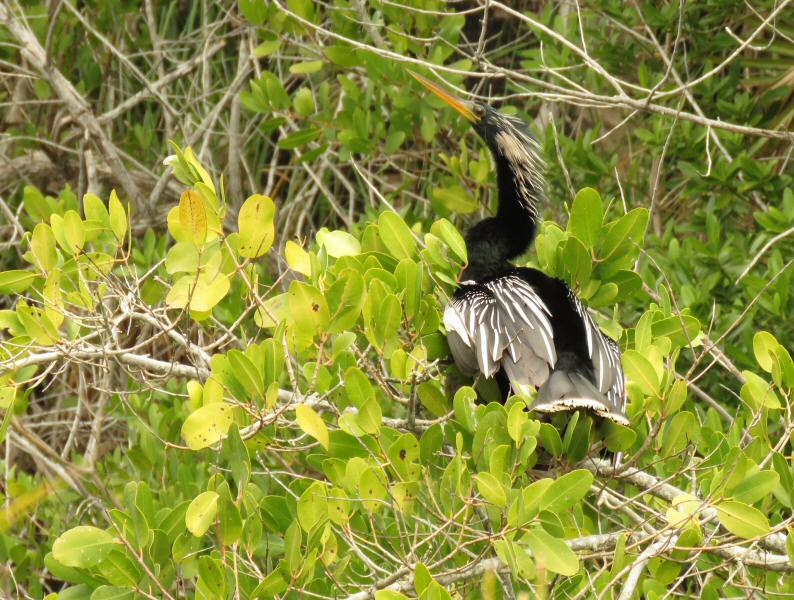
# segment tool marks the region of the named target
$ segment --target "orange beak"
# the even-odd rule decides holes
[[[428,90],[441,99],[450,106],[471,122],[475,124],[479,120],[472,110],[470,103],[460,99],[448,93],[429,80],[418,74],[409,70],[409,73],[421,84]]]

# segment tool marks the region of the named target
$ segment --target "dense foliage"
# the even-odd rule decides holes
[[[0,395],[4,509],[0,514],[1,592],[9,597],[74,599],[336,597],[392,599],[555,597],[779,597],[794,592],[792,397],[794,198],[792,152],[794,21],[788,2],[570,2],[273,0],[0,4],[0,115],[5,129],[0,140]],[[547,219],[524,262],[569,282],[621,349],[628,381],[630,429],[574,413],[539,422],[520,396],[501,404],[493,382],[466,380],[451,362],[440,317],[467,257],[461,232],[496,204],[490,156],[476,135],[413,81],[408,69],[478,94],[532,122],[548,164]]]

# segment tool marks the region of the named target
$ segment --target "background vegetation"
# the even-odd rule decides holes
[[[792,409],[794,194],[792,161],[794,105],[794,15],[789,0],[752,2],[351,0],[35,2],[0,1],[0,384],[3,510],[0,514],[1,594],[16,598],[265,598],[272,597],[481,598],[784,597],[794,592]],[[571,282],[624,351],[632,429],[604,426],[582,415],[540,424],[517,397],[499,406],[488,383],[467,381],[451,366],[439,316],[466,256],[459,230],[494,209],[494,185],[488,153],[467,125],[420,90],[408,68],[520,114],[533,124],[548,164],[547,222],[526,261]],[[603,448],[624,451],[624,466],[615,471]]]

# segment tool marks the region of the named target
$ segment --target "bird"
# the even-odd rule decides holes
[[[545,169],[539,142],[521,117],[503,114],[483,101],[468,102],[454,96],[419,74],[410,72],[417,81],[468,120],[490,150],[495,164],[498,198],[496,214],[473,225],[464,234],[468,260],[459,277],[459,286],[444,310],[443,320],[452,357],[462,372],[469,376],[482,375],[497,380],[505,400],[510,393],[529,396],[534,389],[538,391],[529,409],[541,414],[582,410],[623,426],[631,425],[626,413],[626,392],[619,345],[602,331],[572,289],[563,281],[534,268],[515,266],[512,262],[528,250],[535,238],[540,220],[538,209],[545,191]]]

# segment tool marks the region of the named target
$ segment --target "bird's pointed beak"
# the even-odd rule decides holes
[[[453,108],[468,120],[473,123],[477,123],[479,120],[472,109],[472,104],[466,101],[460,99],[448,93],[429,80],[418,74],[412,71],[408,71],[414,78],[427,89]]]

